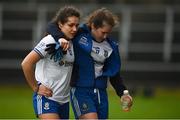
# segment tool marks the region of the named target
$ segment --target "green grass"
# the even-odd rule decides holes
[[[169,119],[176,118],[176,119],[180,118],[180,96],[179,92],[172,94],[169,92],[165,90],[157,90],[157,91],[154,97],[144,97],[141,95],[139,95],[135,97],[134,98],[133,106],[130,112],[123,112],[120,107],[118,98],[114,97],[116,96],[112,97],[114,94],[115,93],[111,93],[110,102],[110,118],[132,118],[151,119]]]
[[[122,112],[122,110],[120,104],[120,100],[112,90],[109,90],[109,118],[113,119],[114,118],[127,118],[125,119],[134,118],[142,118],[146,119],[153,118],[162,118],[160,119],[169,118],[180,118],[180,90],[165,90],[159,89],[155,91],[155,95],[156,96],[147,98],[148,97],[144,97],[140,94],[136,96],[133,97],[134,101],[133,107],[132,108],[130,112]],[[32,93],[30,88],[26,86],[6,86],[4,87],[0,87],[0,97],[1,95],[0,104],[0,118],[3,119],[7,118],[10,119],[17,118],[15,119],[26,118],[30,119],[32,118],[36,118],[32,107]],[[71,118],[74,118],[73,114],[71,109]]]

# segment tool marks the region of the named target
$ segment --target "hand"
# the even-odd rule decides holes
[[[40,95],[42,95],[47,97],[51,97],[53,93],[52,90],[45,86],[41,84],[39,87],[38,91],[36,92]]]
[[[61,38],[57,41],[59,42],[61,47],[63,50],[63,51],[67,51],[67,48],[68,50],[70,46],[69,41],[63,38]]]
[[[121,96],[121,103],[123,111],[127,112],[130,111],[131,108],[133,103],[132,97],[129,95],[125,95]]]
[[[128,106],[131,107],[132,107],[133,103],[133,100],[131,96],[129,94],[128,96],[130,100]]]

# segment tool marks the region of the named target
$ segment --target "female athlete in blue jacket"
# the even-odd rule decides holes
[[[120,71],[121,63],[119,53],[118,45],[115,41],[108,37],[108,35],[112,30],[112,28],[116,25],[117,21],[117,17],[108,10],[103,8],[97,10],[90,14],[87,20],[87,23],[80,26],[79,31],[73,40],[74,51],[75,57],[75,61],[73,67],[71,82],[71,100],[74,113],[76,118],[85,119],[108,119],[108,99],[106,90],[107,86],[108,77],[117,94],[121,97],[125,89],[126,89],[120,76]],[[57,26],[52,24],[48,26],[47,31],[55,37],[59,36]]]

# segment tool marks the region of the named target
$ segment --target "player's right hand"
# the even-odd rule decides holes
[[[51,97],[53,93],[52,90],[45,86],[41,84],[39,87],[38,91],[36,92],[40,95],[42,95],[47,97]]]

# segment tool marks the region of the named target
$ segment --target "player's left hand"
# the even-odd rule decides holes
[[[129,112],[133,104],[133,100],[131,96],[129,95],[125,95],[121,96],[121,101],[120,99],[123,111],[128,112]]]

